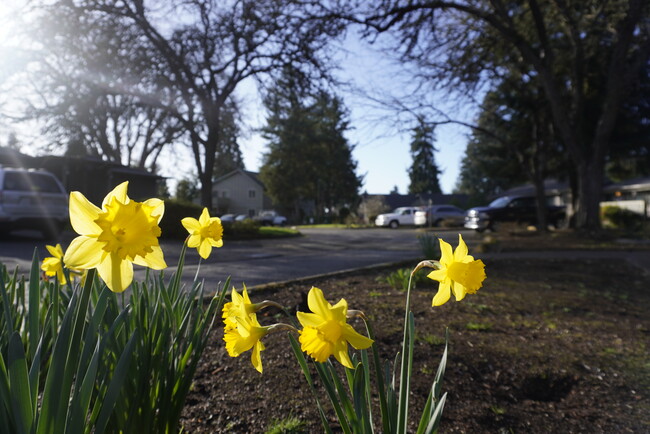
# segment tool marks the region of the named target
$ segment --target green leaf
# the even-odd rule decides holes
[[[436,432],[438,428],[443,411],[447,395],[446,392],[442,397],[438,403],[425,432],[425,434],[430,434]]]
[[[66,424],[66,433],[72,434],[85,432],[85,423],[94,387],[102,348],[99,341],[97,341],[92,357],[83,376],[77,377],[77,382],[73,398],[70,402],[69,418]]]
[[[29,306],[28,315],[29,337],[29,359],[33,361],[35,354],[40,334],[39,326],[40,315],[39,311],[40,305],[40,286],[41,286],[38,250],[34,249],[30,273],[29,290]]]
[[[138,335],[137,329],[131,336],[121,355],[114,372],[110,383],[102,402],[101,410],[95,424],[95,434],[102,434],[106,428],[110,416],[120,393],[122,387],[126,379],[134,348]]]
[[[31,398],[27,364],[26,358],[22,341],[18,333],[14,332],[10,337],[8,351],[8,370],[12,409],[17,433],[28,433],[31,431],[33,422],[33,405]]]

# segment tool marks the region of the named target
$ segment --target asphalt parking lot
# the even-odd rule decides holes
[[[412,260],[416,261],[421,255],[418,237],[423,231],[412,228],[401,228],[396,230],[377,228],[365,229],[302,229],[303,237],[245,241],[225,241],[223,248],[213,249],[211,257],[199,263],[199,256],[194,249],[188,251],[183,279],[187,283],[191,282],[198,271],[199,278],[204,279],[208,292],[213,290],[230,275],[233,285],[240,287],[244,284],[252,286],[381,264]],[[35,247],[41,259],[49,255],[45,249],[47,242],[36,234],[20,233],[0,242],[0,261],[11,270],[19,267],[19,273],[28,274]],[[181,240],[162,240],[161,244],[168,266],[173,269],[177,266],[182,244]],[[457,241],[458,230],[445,229],[435,233],[455,245]],[[472,231],[461,230],[470,248],[476,236]],[[61,241],[64,248],[76,234],[65,233]],[[135,266],[137,277],[145,273],[143,267]]]

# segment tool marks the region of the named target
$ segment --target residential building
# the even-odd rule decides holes
[[[241,169],[237,169],[217,179],[213,183],[213,189],[212,202],[217,214],[242,214],[251,217],[258,215],[262,210],[271,209],[271,200],[264,192],[264,186],[260,180],[257,173]]]

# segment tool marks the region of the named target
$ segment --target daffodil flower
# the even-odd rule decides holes
[[[468,248],[461,236],[459,233],[459,244],[454,252],[450,244],[440,239],[441,256],[439,269],[432,271],[427,276],[432,279],[440,282],[438,291],[432,301],[432,306],[439,306],[447,302],[453,292],[457,301],[462,300],[468,292],[471,294],[476,293],[481,286],[486,276],[484,263],[480,260],[475,260],[472,256],[468,254]]]
[[[374,341],[355,331],[347,322],[348,306],[346,300],[342,299],[334,306],[325,300],[323,293],[319,288],[312,287],[308,295],[308,307],[313,313],[297,312],[297,318],[303,327],[299,339],[303,351],[319,362],[325,362],[332,354],[344,367],[353,368],[348,352],[348,343],[357,349],[364,349],[370,347]]]
[[[214,217],[210,217],[208,209],[204,208],[198,220],[190,217],[183,218],[181,221],[182,224],[190,234],[188,241],[188,247],[193,248],[197,248],[198,253],[203,259],[207,259],[212,251],[212,247],[221,247],[223,244],[222,238],[223,234],[223,229],[220,218]]]
[[[128,181],[118,185],[104,198],[101,209],[89,202],[83,194],[75,191],[70,194],[70,218],[73,229],[80,235],[72,241],[64,257],[64,262],[69,268],[82,269],[96,268],[99,275],[111,291],[122,292],[130,285],[133,279],[133,263],[158,270],[167,267],[158,241],[161,231],[159,224],[164,212],[164,202],[158,199],[149,199],[143,202],[138,202],[130,199],[127,194]]]
[[[251,302],[245,285],[241,295],[233,287],[231,294],[231,301],[224,304],[222,311],[222,316],[226,328],[233,328],[237,327],[236,317],[245,317],[256,312],[256,306]]]
[[[247,351],[252,349],[251,358],[251,362],[255,368],[261,373],[263,371],[261,357],[261,353],[265,348],[260,339],[268,333],[269,327],[262,327],[258,321],[255,313],[255,306],[251,303],[245,287],[241,296],[233,287],[231,295],[232,301],[225,304],[223,308],[224,330],[224,339],[229,356],[236,357]]]
[[[56,246],[46,245],[46,248],[52,256],[44,259],[41,268],[45,272],[45,276],[52,277],[56,276],[60,284],[65,285],[67,281],[63,270],[64,266],[63,261],[64,253],[61,245],[56,243]]]

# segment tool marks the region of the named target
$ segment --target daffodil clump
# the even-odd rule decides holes
[[[182,222],[189,232],[171,280],[148,273],[142,281],[134,283],[134,264],[162,271],[167,265],[159,241],[165,208],[162,200],[153,198],[141,202],[128,197],[128,182],[123,182],[109,192],[98,207],[79,192],[71,192],[69,201],[70,223],[77,234],[66,250],[59,244],[45,246],[49,255],[39,264],[36,251],[28,280],[10,274],[0,265],[0,366],[0,382],[5,390],[1,393],[9,405],[0,406],[1,432],[176,432],[187,395],[216,316],[224,302],[229,280],[208,290],[215,295],[206,303],[204,282],[197,279],[192,285],[184,286],[181,279],[187,247],[195,248],[203,260],[209,258],[213,247],[221,247],[223,231],[219,218],[210,216],[206,208],[198,219],[187,217]],[[247,338],[233,345],[231,352],[245,352],[249,341],[258,342],[259,338]],[[235,326],[251,336],[256,333],[250,319]]]
[[[258,323],[257,312],[269,305],[279,307],[293,320],[286,309],[276,303],[266,301],[256,304],[251,301],[245,287],[241,295],[233,288],[230,302],[223,306],[224,338],[227,353],[232,357],[236,357],[251,349],[251,363],[259,372],[263,372],[261,354],[265,347],[261,339],[274,330],[287,330],[295,355],[314,394],[318,395],[306,363],[305,354],[313,360],[316,371],[331,402],[343,432],[373,432],[372,418],[371,389],[368,350],[372,351],[381,412],[381,421],[384,432],[407,433],[410,388],[415,324],[410,307],[410,293],[413,276],[420,268],[433,268],[427,277],[440,283],[432,302],[433,306],[440,306],[449,301],[452,291],[457,301],[461,301],[466,295],[475,293],[481,288],[486,276],[484,263],[468,254],[467,246],[461,235],[455,252],[449,243],[440,239],[441,259],[420,262],[412,272],[406,296],[404,331],[398,380],[397,372],[390,381],[385,376],[372,333],[372,327],[362,312],[349,310],[347,301],[343,299],[333,305],[327,301],[321,289],[312,286],[307,297],[309,312],[296,312],[296,320],[289,324],[281,323],[265,326]],[[436,432],[447,395],[440,395],[440,387],[446,366],[447,351],[446,347],[418,428],[417,433]],[[346,368],[350,397],[341,388],[343,381],[331,362],[332,358]],[[358,333],[347,321],[357,316],[365,322],[368,336]],[[325,431],[331,432],[323,409],[318,398],[317,403]],[[350,347],[360,352],[351,354]]]

